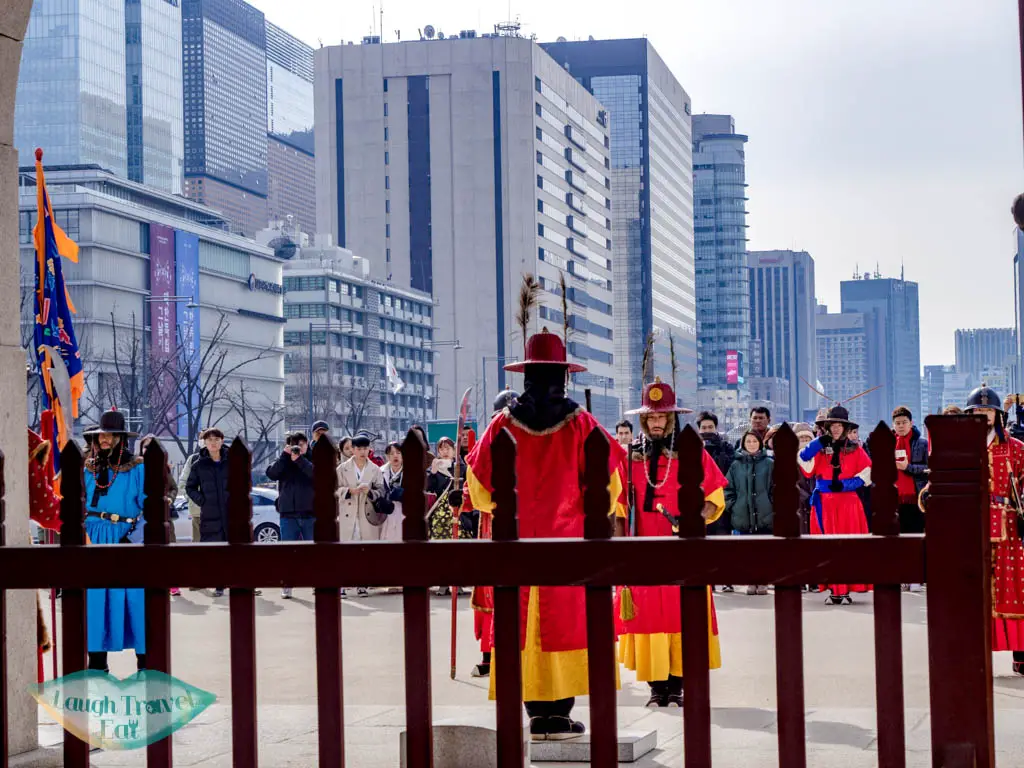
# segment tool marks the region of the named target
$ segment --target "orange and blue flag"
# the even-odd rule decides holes
[[[72,321],[75,310],[67,291],[62,270],[61,257],[78,262],[78,247],[56,223],[46,187],[42,163],[42,149],[36,149],[36,162],[38,219],[33,232],[36,255],[35,274],[36,281],[34,345],[44,396],[43,406],[54,413],[52,432],[41,437],[52,441],[55,469],[59,474],[59,454],[69,438],[72,419],[78,416],[79,400],[84,391],[84,373],[82,360]]]

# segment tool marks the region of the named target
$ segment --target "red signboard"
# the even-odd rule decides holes
[[[726,378],[727,384],[737,384],[739,380],[739,359],[737,350],[726,350]]]

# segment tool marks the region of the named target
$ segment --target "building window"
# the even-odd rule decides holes
[[[538,235],[543,237],[544,233],[544,225],[539,223],[538,226]]]
[[[543,165],[543,157],[542,152],[538,150],[537,152],[536,150],[536,159],[537,163]]]
[[[536,139],[542,141],[543,139],[543,132],[541,128],[540,127],[536,127]]]
[[[390,190],[390,177],[386,175],[385,178],[385,188],[386,190]]]
[[[383,88],[384,92],[388,92],[388,80],[386,77],[383,81]]]
[[[386,233],[385,231],[386,238],[390,238],[390,224],[386,222],[385,229],[386,227]]]
[[[543,183],[543,178],[541,175],[537,175],[537,187],[543,189],[544,184]]]
[[[386,261],[390,263],[391,257],[391,250],[390,248],[386,248]]]
[[[542,108],[540,104],[539,103],[535,103],[535,112],[537,116],[542,116]]]
[[[386,142],[389,141],[389,127],[385,126],[384,131],[384,139]]]
[[[537,201],[537,208],[538,212],[543,213],[544,209],[544,207],[543,200],[539,199]]]
[[[385,160],[384,158],[385,165],[389,165],[389,151],[386,150],[385,153]]]
[[[541,80],[539,77],[535,77],[535,90],[539,93],[543,92],[542,91],[542,85]]]
[[[386,213],[390,213],[390,199],[386,199],[385,202],[385,211]]]
[[[389,113],[389,106],[387,102],[384,102],[384,116],[387,117]]]

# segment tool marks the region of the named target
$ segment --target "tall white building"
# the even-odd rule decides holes
[[[435,299],[434,334],[439,341],[459,341],[461,350],[437,372],[439,418],[455,416],[456,393],[473,384],[485,404],[512,380],[501,366],[523,356],[523,341],[514,320],[522,274],[536,273],[544,286],[544,308],[536,314],[531,332],[546,324],[553,332],[562,326],[559,272],[564,272],[568,285],[570,358],[589,367],[588,374],[576,374],[571,391],[582,401],[584,387],[592,388],[595,414],[608,425],[620,415],[614,380],[610,142],[607,114],[598,100],[532,41],[515,36],[481,37],[468,33],[457,38],[397,43],[332,46],[315,51],[315,125],[318,228],[333,235],[337,243],[369,260],[372,278],[431,294]]]

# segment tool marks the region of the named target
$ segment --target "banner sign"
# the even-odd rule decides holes
[[[150,306],[150,320],[149,359],[142,362],[150,367],[152,396],[149,402],[168,405],[168,413],[162,418],[158,415],[154,417],[156,424],[171,424],[176,414],[173,395],[175,364],[175,354],[177,349],[175,304],[169,301],[151,301]],[[150,292],[153,299],[163,296],[174,296],[176,288],[174,229],[165,225],[150,223]]]
[[[727,384],[737,384],[739,381],[739,356],[737,350],[726,350],[726,380]]]
[[[175,255],[176,295],[192,297],[194,304],[199,302],[199,239],[196,234],[175,230]],[[187,366],[193,377],[198,375],[200,360],[200,313],[198,307],[190,307],[184,302],[177,302],[176,307],[178,342],[182,352],[182,359],[178,362],[183,366]],[[187,413],[197,406],[198,383],[191,388],[191,403],[178,401],[178,427],[179,435],[186,435],[188,431]]]

